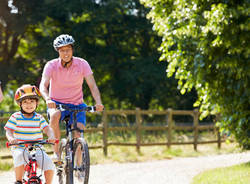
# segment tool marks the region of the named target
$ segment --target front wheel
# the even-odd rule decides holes
[[[90,167],[90,161],[88,145],[84,139],[82,138],[76,138],[75,141],[73,149],[74,170],[75,171],[74,176],[74,181],[77,180],[82,183],[84,184],[88,184]]]
[[[61,163],[57,164],[57,174],[59,178],[59,184],[73,184],[73,166],[71,156],[70,146],[66,139],[63,138],[61,141],[60,145],[59,150],[60,155],[59,156]]]
[[[40,178],[35,178],[37,179],[32,179],[28,180],[27,184],[41,184],[42,183]]]

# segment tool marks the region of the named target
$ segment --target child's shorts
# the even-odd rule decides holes
[[[36,154],[36,158],[38,165],[39,168],[45,171],[48,170],[54,170],[55,168],[55,166],[51,159],[46,153],[45,151],[39,149],[35,149],[37,150]],[[26,149],[25,151],[25,153],[23,148],[14,148],[10,150],[12,151],[12,153],[14,166],[15,168],[20,166],[22,165],[26,165],[29,161],[28,157],[29,153]]]

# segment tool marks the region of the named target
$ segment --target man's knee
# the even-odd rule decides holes
[[[79,122],[78,121],[77,126],[80,130],[84,130],[85,128],[84,124]],[[74,136],[75,137],[79,138],[80,136],[81,138],[81,133],[77,131],[75,131]],[[73,126],[73,125],[72,124],[72,126]]]
[[[54,110],[49,112],[50,116],[50,123],[55,124],[53,123],[58,123],[60,119],[61,115],[61,112],[58,110]]]

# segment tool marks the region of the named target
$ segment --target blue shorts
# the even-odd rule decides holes
[[[73,123],[73,112],[66,110],[63,111],[61,111],[61,116],[60,121],[62,121],[66,116],[70,116],[69,126],[70,125]],[[77,122],[79,122],[85,125],[83,126],[86,126],[86,114],[83,110],[83,112],[78,112],[76,116]],[[63,103],[53,100],[56,104],[60,104],[65,105],[70,108],[75,109],[73,108],[78,108],[78,109],[80,108],[87,107],[87,105],[83,103],[78,105],[71,104],[67,104]]]

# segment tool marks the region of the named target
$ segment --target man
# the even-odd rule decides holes
[[[60,118],[63,119],[67,112],[61,112],[56,108],[56,104],[65,104],[71,106],[87,106],[83,102],[83,96],[82,85],[85,79],[87,84],[96,103],[95,105],[97,111],[102,111],[104,107],[101,100],[100,93],[97,86],[94,78],[93,73],[87,61],[81,58],[75,57],[73,55],[73,45],[75,41],[72,36],[66,34],[62,34],[55,39],[53,43],[54,48],[59,54],[59,58],[54,59],[50,61],[46,64],[44,68],[40,85],[40,90],[43,97],[45,99],[50,117],[50,125],[54,131],[56,139],[60,139],[60,133],[59,124]],[[77,125],[80,129],[84,129],[86,124],[86,118],[84,112],[79,112],[77,115]],[[54,149],[54,161],[58,160],[59,150],[59,146],[55,144]],[[74,136],[80,137],[80,135],[78,134]]]

